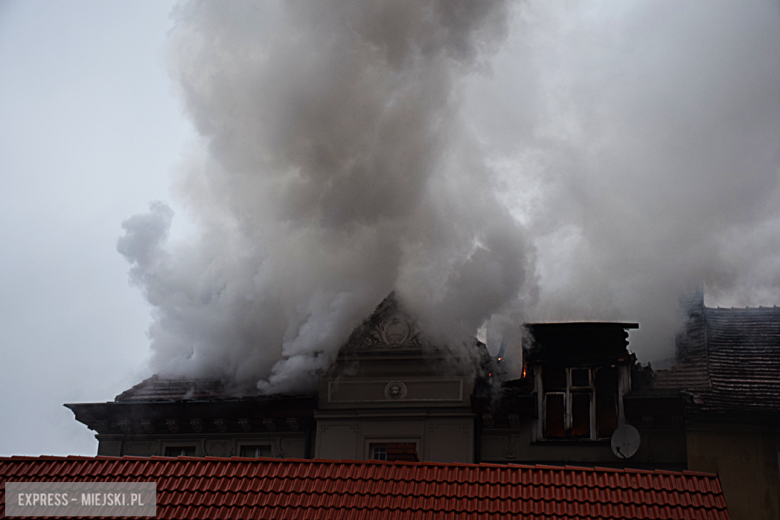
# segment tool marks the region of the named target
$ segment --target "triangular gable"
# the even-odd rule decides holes
[[[397,351],[421,351],[425,344],[417,321],[402,307],[394,293],[390,293],[377,307],[371,315],[359,326],[352,333],[342,350],[343,353],[366,351],[390,350]]]

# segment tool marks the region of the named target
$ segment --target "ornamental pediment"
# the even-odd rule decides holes
[[[417,321],[401,308],[394,294],[392,292],[377,308],[372,315],[353,331],[344,348],[348,351],[403,350],[422,350],[423,342]]]

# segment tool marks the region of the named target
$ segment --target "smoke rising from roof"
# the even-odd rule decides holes
[[[204,153],[191,157],[177,187],[201,230],[195,242],[173,246],[165,240],[173,214],[161,203],[125,222],[118,249],[132,263],[131,275],[155,309],[151,335],[154,370],[168,375],[215,376],[275,392],[296,390],[310,383],[309,374],[326,368],[353,328],[393,289],[432,334],[462,339],[488,321],[489,337],[510,337],[524,320],[639,320],[642,329],[631,341],[644,360],[670,356],[679,294],[704,282],[710,295],[756,305],[756,298],[776,299],[780,266],[778,167],[780,163],[780,15],[775,4],[582,3],[556,6],[546,2],[519,3],[442,1],[418,1],[183,4],[173,13],[178,23],[172,35],[173,72],[189,114],[202,138]]]
[[[587,2],[576,7],[530,3],[523,12],[521,27],[510,44],[525,63],[502,78],[522,87],[524,103],[503,100],[493,112],[483,109],[481,134],[509,157],[511,194],[532,183],[537,187],[531,207],[520,207],[537,250],[540,296],[530,319],[624,319],[640,321],[641,330],[632,334],[632,345],[646,361],[671,356],[673,344],[670,339],[679,322],[678,296],[704,284],[710,305],[769,305],[780,302],[780,205],[779,194],[780,138],[780,7],[776,2],[756,1],[738,6],[724,1],[698,5],[663,2]],[[494,70],[507,70],[512,53],[494,61]],[[506,91],[508,84],[489,86],[494,92]]]

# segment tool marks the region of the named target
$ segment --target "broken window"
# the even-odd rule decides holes
[[[618,372],[616,367],[593,368],[589,367],[570,367],[551,365],[542,366],[541,389],[543,396],[543,437],[550,439],[595,439],[609,437],[617,427],[617,394]]]
[[[556,438],[565,436],[565,425],[564,421],[565,413],[565,394],[550,392],[545,394],[545,437],[554,437]]]
[[[596,414],[598,430],[596,435],[600,438],[610,437],[618,427],[618,405],[617,392],[619,381],[619,372],[616,366],[607,366],[597,369],[595,376],[596,404]]]

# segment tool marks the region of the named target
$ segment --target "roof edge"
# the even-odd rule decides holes
[[[655,474],[717,478],[718,474],[693,471],[649,470],[626,468],[584,467],[567,465],[563,466],[556,466],[543,464],[529,465],[510,463],[505,465],[492,463],[454,463],[394,461],[336,459],[311,459],[289,458],[284,459],[263,457],[256,458],[236,457],[175,457],[153,456],[149,457],[131,456],[91,456],[71,455],[65,456],[45,455],[35,456],[14,455],[10,456],[0,456],[0,462],[33,461],[51,462],[104,461],[144,461],[167,462],[198,462],[205,463],[221,462],[244,463],[266,462],[277,463],[287,462],[317,464],[366,465],[391,465],[463,468],[487,468],[530,469],[550,471],[572,472],[574,471],[600,473]]]

